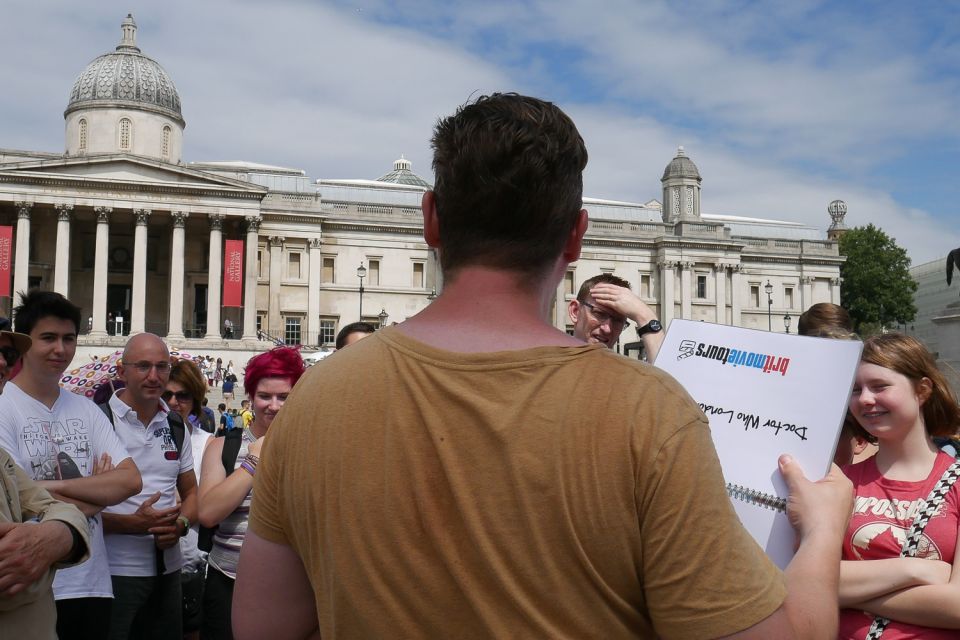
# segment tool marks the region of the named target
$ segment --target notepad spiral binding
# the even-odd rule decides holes
[[[781,512],[785,512],[787,504],[786,499],[773,495],[754,490],[743,486],[730,483],[726,483],[726,488],[728,495],[732,498],[740,501]]]

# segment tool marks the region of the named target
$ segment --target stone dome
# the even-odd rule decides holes
[[[402,156],[394,162],[393,170],[377,179],[378,182],[384,182],[407,185],[416,186],[426,189],[431,189],[432,187],[427,181],[412,171],[412,163]]]
[[[698,169],[692,160],[686,155],[682,146],[678,148],[677,154],[666,167],[661,180],[665,181],[672,178],[687,178],[694,179],[700,182],[701,178]]]
[[[122,39],[115,51],[100,56],[91,62],[77,78],[72,89],[65,116],[78,109],[119,106],[157,112],[172,118],[183,126],[180,97],[173,82],[165,70],[153,59],[143,54],[136,45],[136,23],[129,13],[122,25]]]

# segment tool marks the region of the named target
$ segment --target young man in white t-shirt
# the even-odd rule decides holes
[[[135,460],[143,476],[142,492],[104,511],[107,550],[115,597],[111,623],[111,638],[121,639],[146,637],[180,639],[182,635],[182,601],[180,575],[183,562],[179,541],[197,519],[197,486],[190,443],[181,431],[184,440],[177,444],[169,408],[161,398],[166,388],[171,368],[168,348],[158,336],[144,333],[133,336],[127,342],[118,370],[119,377],[127,384],[110,398],[109,405],[117,433]],[[178,414],[173,421],[183,423]]]
[[[23,356],[23,368],[0,396],[0,444],[28,474],[55,497],[76,504],[88,518],[91,535],[91,558],[82,565],[57,572],[53,587],[57,605],[57,632],[60,638],[108,636],[112,590],[99,512],[106,506],[116,504],[139,491],[141,483],[140,473],[103,413],[91,400],[64,390],[57,384],[74,356],[81,315],[79,309],[58,293],[33,290],[26,294],[16,309],[15,329],[32,338],[32,346]]]

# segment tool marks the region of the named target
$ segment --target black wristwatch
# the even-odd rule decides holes
[[[639,338],[640,337],[649,333],[658,333],[663,330],[663,326],[657,319],[653,319],[646,324],[642,326],[638,326],[636,331]]]

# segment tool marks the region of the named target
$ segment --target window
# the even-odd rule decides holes
[[[412,287],[423,289],[425,285],[424,274],[424,263],[416,262],[413,265]]]
[[[333,283],[335,275],[335,257],[322,257],[322,265],[321,282],[326,283]]]
[[[750,284],[750,303],[753,308],[760,308],[760,284]]]
[[[169,159],[170,155],[170,148],[171,126],[165,125],[162,130],[161,156],[164,160]]]
[[[707,276],[705,275],[698,274],[696,278],[696,298],[701,299],[707,298]]]
[[[288,345],[297,345],[301,344],[301,317],[285,317],[284,343]]]
[[[564,284],[564,294],[567,296],[574,296],[576,292],[574,286],[574,271],[567,271],[565,275]]]
[[[87,122],[84,118],[79,121],[79,130],[78,134],[79,138],[78,143],[78,147],[80,152],[85,152],[87,149]]]
[[[641,298],[650,298],[651,296],[650,292],[651,282],[649,274],[641,274],[640,277],[640,285],[639,290]]]
[[[322,317],[320,320],[318,340],[318,346],[331,345],[335,344],[337,319],[334,317]]]
[[[132,121],[127,118],[122,118],[119,123],[119,149],[122,151],[130,151],[132,144]]]
[[[574,327],[575,326],[567,324],[565,329],[567,334],[571,336],[575,335],[574,334]]]
[[[257,314],[256,319],[256,329],[258,333],[262,330],[265,323],[265,316],[261,314]]]
[[[794,291],[793,287],[784,287],[784,304],[785,308],[790,309],[794,309]]]
[[[288,257],[287,278],[293,280],[301,280],[301,252],[289,252]]]
[[[380,260],[378,259],[368,258],[368,282],[369,286],[380,286]]]
[[[257,278],[262,280],[263,276],[263,258],[264,252],[263,248],[258,248],[257,253]]]

